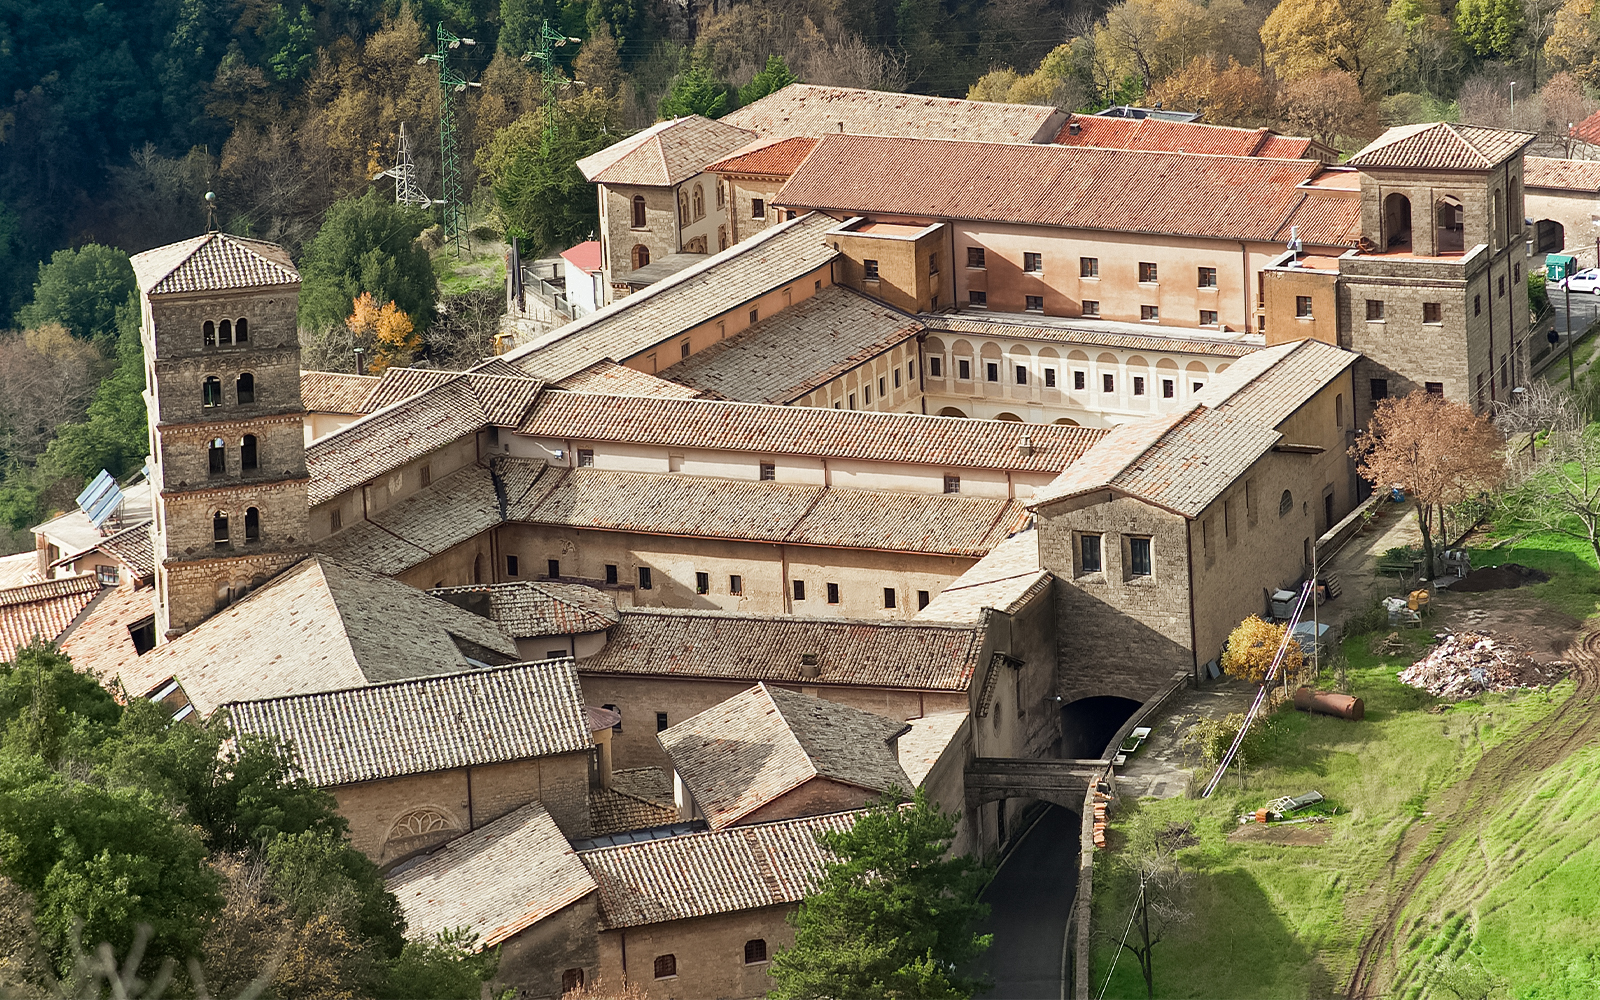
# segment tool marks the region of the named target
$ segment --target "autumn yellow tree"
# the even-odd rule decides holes
[[[1203,112],[1207,124],[1243,127],[1259,127],[1271,120],[1273,109],[1272,88],[1255,68],[1243,66],[1231,58],[1223,69],[1213,60],[1197,56],[1188,65],[1159,83],[1146,94],[1146,102],[1160,101],[1163,106]]]
[[[391,301],[379,306],[371,293],[363,292],[353,303],[352,314],[346,319],[346,326],[358,344],[372,344],[372,356],[367,368],[370,374],[379,374],[392,365],[409,363],[421,349],[421,339],[414,331],[411,319]]]
[[[1237,626],[1230,635],[1221,662],[1224,669],[1229,675],[1260,683],[1264,681],[1287,631],[1287,624],[1274,624],[1252,614]],[[1299,670],[1303,663],[1303,653],[1296,642],[1289,641],[1277,676],[1284,676]]]
[[[1352,74],[1364,93],[1372,94],[1381,87],[1387,72],[1396,64],[1401,48],[1401,29],[1388,18],[1388,9],[1383,0],[1283,0],[1268,17],[1259,32],[1268,63],[1285,79],[1297,79],[1333,69]]]

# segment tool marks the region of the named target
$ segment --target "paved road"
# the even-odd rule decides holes
[[[1062,947],[1078,871],[1080,820],[1075,813],[1052,805],[1013,851],[984,895],[993,910],[983,931],[994,934],[995,942],[980,962],[982,971],[995,985],[985,996],[994,1000],[1055,1000],[1061,995]]]

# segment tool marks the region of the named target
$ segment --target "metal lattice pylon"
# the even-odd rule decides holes
[[[547,144],[552,140],[555,126],[557,96],[560,83],[560,75],[555,63],[555,49],[570,43],[581,43],[581,39],[565,36],[551,28],[549,20],[544,20],[541,24],[536,47],[522,57],[523,61],[536,60],[540,65],[542,88],[544,127],[544,140]]]
[[[409,138],[406,131],[406,124],[402,122],[399,128],[395,165],[375,175],[373,181],[386,176],[395,179],[395,200],[397,204],[427,208],[433,203],[422,190],[417,180],[416,169],[411,156]]]
[[[440,92],[440,133],[442,192],[442,227],[444,240],[461,249],[461,238],[466,229],[465,210],[455,110],[455,95],[465,92],[468,87],[479,87],[479,83],[470,83],[449,68],[447,61],[449,51],[464,45],[475,46],[475,40],[458,36],[447,30],[441,22],[436,31],[437,51],[420,57],[419,63],[430,61],[437,63]]]

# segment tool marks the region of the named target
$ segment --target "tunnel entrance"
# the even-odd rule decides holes
[[[1107,750],[1107,745],[1121,727],[1141,706],[1141,702],[1132,699],[1114,696],[1098,696],[1078,700],[1063,706],[1061,710],[1062,733],[1061,756],[1066,759],[1100,759]]]

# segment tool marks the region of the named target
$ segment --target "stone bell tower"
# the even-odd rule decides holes
[[[154,528],[158,635],[170,640],[188,630],[299,560],[306,553],[308,512],[297,324],[299,277],[286,251],[273,244],[215,233],[148,251],[131,258],[142,294],[142,337],[146,368],[152,482],[156,495]]]

